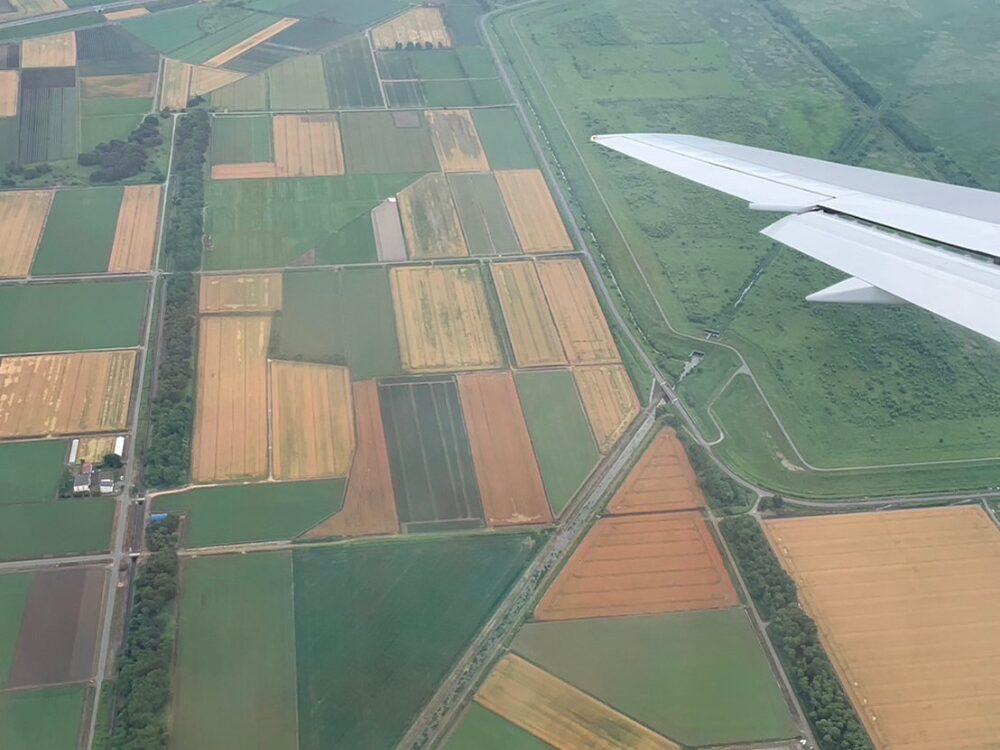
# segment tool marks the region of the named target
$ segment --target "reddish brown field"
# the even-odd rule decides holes
[[[342,509],[306,533],[305,538],[347,537],[398,533],[399,527],[376,381],[361,381],[353,384],[353,393],[357,445]]]
[[[712,536],[700,514],[689,512],[644,516],[603,518],[594,526],[543,598],[535,613],[538,620],[560,620],[607,616],[636,615],[723,608],[737,605],[739,601]]]
[[[614,514],[651,513],[698,509],[705,506],[705,500],[687,455],[674,430],[667,428],[657,435],[610,502],[607,512]]]
[[[512,375],[508,372],[459,375],[458,386],[486,520],[492,526],[547,523],[553,520]]]

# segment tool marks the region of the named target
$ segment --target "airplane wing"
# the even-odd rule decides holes
[[[1000,342],[1000,207],[1000,193],[946,184],[692,136],[665,134],[594,135],[594,142],[669,172],[747,201],[751,209],[791,214],[761,231],[767,236],[850,275],[849,279],[808,296],[809,301],[874,304],[912,303]]]

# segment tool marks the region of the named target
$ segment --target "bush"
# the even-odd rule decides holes
[[[678,435],[697,475],[699,483],[710,505],[724,512],[733,513],[745,510],[753,504],[754,494],[728,476],[711,458],[704,447],[697,443],[684,430],[679,430]]]

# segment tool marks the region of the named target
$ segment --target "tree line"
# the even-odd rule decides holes
[[[712,460],[705,448],[692,439],[688,433],[682,429],[677,429],[677,433],[697,476],[699,484],[705,495],[707,502],[713,507],[725,513],[736,513],[747,510],[752,504],[754,495],[730,477]]]
[[[164,142],[159,130],[160,122],[158,117],[149,115],[130,133],[126,141],[116,139],[97,145],[92,151],[81,153],[77,160],[82,167],[96,167],[90,174],[89,178],[92,183],[110,183],[133,177],[145,170],[150,159],[152,151]],[[155,181],[162,181],[163,175],[158,173],[153,175]]]

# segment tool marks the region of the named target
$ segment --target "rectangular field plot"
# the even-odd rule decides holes
[[[463,257],[469,255],[446,176],[441,173],[431,173],[399,192],[397,202],[409,256],[415,259],[423,259],[449,257]]]
[[[19,72],[15,70],[0,70],[0,117],[14,117],[18,114],[19,88]]]
[[[75,87],[27,87],[22,80],[18,142],[18,160],[23,163],[35,163],[72,158],[77,155],[79,120],[77,91]]]
[[[418,112],[345,112],[341,118],[341,125],[346,167],[348,174],[375,173],[421,173],[437,171],[440,167],[425,118]]]
[[[267,354],[271,322],[270,316],[206,316],[200,321],[197,384],[192,445],[191,475],[194,482],[209,482],[268,476],[267,425]]]
[[[216,165],[272,162],[274,157],[272,118],[267,115],[250,115],[248,116],[213,117],[211,127],[210,161],[213,166],[213,178]]]
[[[308,109],[327,109],[329,105],[323,60],[319,55],[304,55],[287,59],[260,75],[266,76],[269,107],[273,112]]]
[[[375,237],[378,261],[403,261],[407,259],[405,241],[397,201],[393,199],[387,199],[371,211],[372,224]]]
[[[339,126],[336,114],[317,115],[276,115],[273,120],[274,136],[274,159],[278,177],[322,176],[335,176],[344,174],[344,165]]]
[[[715,543],[703,519],[695,512],[626,518],[604,518],[593,527],[537,607],[535,617],[541,620],[559,620],[724,608],[737,605],[739,600]]]
[[[497,172],[496,177],[522,247],[525,252],[538,253],[572,249],[572,244],[541,171],[535,169],[521,170],[506,170]]]
[[[298,18],[281,18],[265,28],[255,32],[244,39],[223,50],[209,59],[204,61],[204,65],[211,67],[221,67],[290,27],[299,22]]]
[[[331,108],[344,108],[381,107],[383,102],[378,79],[367,39],[361,37],[348,40],[331,48],[322,54],[326,70],[326,78]]]
[[[482,276],[478,266],[451,266],[447,267],[408,267],[390,269],[390,275],[403,368],[411,372],[431,372],[497,368],[502,365],[503,359],[492,324]]]
[[[562,347],[561,341],[542,289],[534,262],[493,263],[490,267],[518,367],[533,367],[566,364],[567,359]]]
[[[134,74],[90,76],[80,78],[81,97],[85,99],[98,98],[134,98],[139,97],[150,98],[155,95],[156,73],[145,73],[143,74]]]
[[[0,443],[0,505],[47,501],[55,499],[69,448],[68,441],[60,440]]]
[[[99,273],[107,271],[115,235],[117,219],[122,202],[123,187],[111,187],[79,190],[61,190],[56,192],[32,268],[32,274],[37,276],[78,273]]]
[[[606,365],[591,367],[578,367],[573,370],[575,380],[600,452],[605,453],[616,443],[639,413],[640,407],[630,379],[624,367],[620,365]]]
[[[267,79],[265,75],[254,75],[231,82],[211,91],[209,98],[209,102],[212,107],[224,112],[258,111],[267,109],[268,103],[268,92]]]
[[[433,143],[443,172],[485,172],[489,170],[489,164],[480,142],[469,110],[450,110],[436,111],[432,110],[425,113],[432,135]]]
[[[575,258],[537,263],[537,271],[565,351],[571,364],[612,364],[620,361],[618,351],[604,315],[581,261]]]
[[[498,79],[461,79],[457,80],[433,80],[423,81],[418,84],[422,93],[424,104],[431,107],[477,107],[501,105],[511,103],[508,94]]]
[[[190,95],[190,89],[193,66],[189,64],[170,58],[164,58],[160,81],[160,90],[158,100],[158,106],[162,109],[168,109],[178,111],[185,109]]]
[[[23,41],[21,45],[21,67],[25,69],[32,68],[48,68],[75,67],[77,60],[76,37],[72,31],[59,34],[30,38]]]
[[[608,512],[614,514],[647,513],[697,509],[705,506],[705,500],[693,469],[682,444],[673,430],[668,428],[658,433],[609,503]]]
[[[0,193],[0,278],[14,278],[26,276],[31,267],[54,196],[54,191],[18,191]]]
[[[929,750],[955,746],[959,737],[963,747],[989,747],[1000,734],[994,682],[1000,636],[995,624],[1000,616],[1000,533],[980,507],[956,507],[816,517],[765,522],[764,529],[779,559],[795,581],[803,607],[815,619],[825,648],[877,748],[898,747]]]
[[[469,251],[473,256],[519,254],[521,250],[500,192],[493,174],[449,174],[448,180]]]
[[[86,688],[82,686],[65,686],[33,691],[20,691],[0,692],[0,747],[16,750],[36,750],[40,748],[73,748],[77,742],[84,711]]]
[[[126,427],[136,354],[134,350],[3,357],[0,361],[0,438],[59,435],[120,430]]]
[[[283,277],[279,272],[268,274],[252,274],[202,275],[200,279],[199,310],[201,314],[214,313],[272,312],[280,311],[282,306]]]
[[[158,221],[161,198],[161,185],[156,185],[125,186],[120,207],[109,261],[107,269],[109,273],[127,273],[148,271],[152,265],[156,247]]]
[[[484,520],[470,447],[454,381],[445,381],[380,384],[379,392],[399,520],[407,530],[413,531],[480,526]]]
[[[17,505],[0,505],[0,560],[14,560],[104,552],[108,551],[116,501],[112,499],[95,499],[64,501],[35,502]]]
[[[332,747],[371,750],[391,750],[431,695],[533,554],[536,542],[532,536],[507,534],[490,536],[315,548],[294,553],[295,635],[298,668],[299,746],[302,750],[326,750]]]
[[[410,45],[435,48],[447,48],[452,46],[452,41],[439,7],[414,7],[393,19],[374,28],[371,33],[373,43],[377,49],[389,50],[397,48],[404,48]]]
[[[444,750],[550,750],[551,746],[543,742],[516,725],[477,704],[473,703],[467,709],[443,745]]]
[[[382,78],[386,80],[443,80],[469,78],[498,78],[498,72],[488,51],[481,47],[460,47],[456,49],[414,50],[398,50],[378,51],[377,56]]]

